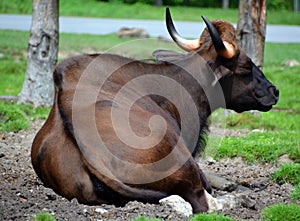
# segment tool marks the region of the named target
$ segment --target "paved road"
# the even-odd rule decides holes
[[[65,33],[76,33],[99,34],[107,34],[115,32],[124,27],[138,27],[146,29],[150,36],[156,37],[158,36],[169,37],[169,36],[166,30],[164,21],[144,20],[113,19],[86,18],[72,17],[60,17],[60,32]],[[267,31],[266,42],[275,42],[288,43],[295,42],[300,43],[300,26],[267,25]],[[0,14],[0,29],[21,30],[30,30],[31,22],[31,15],[8,15]],[[199,22],[181,22],[175,21],[175,25],[179,33],[181,33],[184,37],[193,38],[199,37],[200,34],[205,26],[201,21],[199,17]]]

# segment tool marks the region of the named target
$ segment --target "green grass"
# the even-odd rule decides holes
[[[100,53],[102,52],[113,53],[131,57],[139,59],[147,59],[152,58],[152,54],[153,50],[158,49],[172,49],[174,50],[179,48],[175,44],[168,42],[159,41],[155,38],[143,39],[134,39],[129,38],[127,39],[123,39],[119,38],[116,34],[102,35],[101,36],[84,34],[86,35],[62,34],[60,36],[60,45],[59,47],[61,54],[69,54],[69,55],[81,53],[85,53],[90,51]],[[133,47],[137,50],[132,50]]]
[[[300,164],[298,163],[289,163],[281,166],[279,170],[278,170],[273,174],[272,175],[273,180],[278,183],[281,184],[285,183],[289,183],[293,185],[300,184]]]
[[[283,112],[278,112],[270,111],[272,112],[265,113],[261,113],[257,115],[248,112],[239,114],[235,114],[229,115],[226,119],[226,126],[228,127],[237,129],[246,128],[253,130],[254,129],[277,130],[300,130],[300,125],[298,122],[300,121],[300,117],[299,115],[292,112],[291,113]],[[298,107],[297,110],[298,112]]]
[[[299,183],[294,187],[294,191],[293,189],[291,193],[291,198],[295,201],[300,201],[300,183]]]
[[[26,70],[26,60],[27,55],[26,53],[29,36],[29,32],[10,31],[0,30],[0,73],[1,77],[0,86],[0,95],[16,95],[20,92],[25,76],[24,74]]]
[[[0,101],[0,132],[8,131],[12,131],[17,132],[20,130],[29,128],[30,124],[30,121],[32,121],[39,118],[40,119],[46,119],[49,113],[50,109],[51,108],[43,108],[41,107],[33,109],[30,105],[20,105],[13,103],[6,103],[2,101]]]
[[[262,133],[259,132],[251,133],[245,137],[236,138],[232,137],[227,137],[222,139],[220,146],[216,154],[215,158],[217,159],[227,157],[232,157],[241,156],[245,160],[251,163],[262,162],[275,163],[277,158],[284,154],[288,154],[289,157],[297,162],[298,162],[300,158],[299,141],[299,133],[296,131],[266,131]]]
[[[187,220],[192,221],[234,221],[234,219],[232,219],[223,215],[215,213],[210,213],[212,214],[198,214],[194,216]],[[144,216],[140,216],[136,218],[135,217],[134,221],[161,221],[161,219],[158,219],[148,218]]]
[[[96,1],[97,0],[75,0],[71,1],[60,1],[60,16],[80,16],[91,17],[114,18],[139,19],[145,19],[164,20],[165,6],[159,7],[148,5],[137,3],[139,4],[128,5],[120,3],[116,1],[108,3]],[[184,21],[202,21],[201,15],[205,15],[210,19],[224,19],[237,24],[238,16],[238,9],[232,9],[224,10],[220,8],[207,8],[185,7],[173,7],[171,8],[174,19]],[[31,0],[0,0],[0,13],[21,14],[31,14]],[[279,24],[300,25],[300,14],[289,11],[276,11],[268,10],[268,18],[267,22],[270,24]]]
[[[8,131],[12,131],[16,132],[22,129],[27,129],[29,126],[29,122],[25,113],[21,110],[19,106],[13,105],[6,105],[2,102],[0,102],[0,132]]]
[[[56,221],[56,219],[49,213],[45,212],[41,212],[37,214],[30,220],[35,221]]]
[[[153,218],[148,218],[144,216],[140,216],[136,217],[133,221],[161,221],[161,219]]]
[[[275,205],[265,208],[262,212],[261,221],[293,221],[300,220],[300,206],[296,204],[287,204],[289,205],[283,204],[277,204],[279,205]]]
[[[299,66],[293,67],[287,67],[282,64],[286,61],[294,59],[300,62],[300,55],[298,50],[300,49],[300,44],[283,44],[267,43],[265,49],[265,53],[264,72],[269,79],[279,88],[280,92],[280,96],[279,103],[275,106],[278,108],[288,109],[292,109],[297,112],[300,112],[300,97],[295,95],[300,93],[300,88],[296,85],[300,85]]]
[[[198,214],[194,216],[194,217],[189,220],[192,221],[233,221],[235,220],[228,217],[226,217],[223,215],[215,213],[210,213],[212,214]]]

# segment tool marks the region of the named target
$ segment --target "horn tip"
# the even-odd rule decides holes
[[[169,7],[166,7],[166,12],[167,16],[170,16],[170,11]]]
[[[209,21],[206,17],[206,16],[203,15],[201,16],[205,23],[207,24]]]

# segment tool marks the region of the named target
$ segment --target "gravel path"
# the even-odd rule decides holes
[[[164,220],[183,220],[187,219],[179,215],[167,206],[147,204],[140,203],[135,201],[128,203],[125,207],[119,208],[110,205],[94,206],[87,206],[80,204],[75,200],[69,201],[60,196],[56,195],[51,189],[45,188],[37,177],[32,168],[30,160],[30,149],[32,141],[36,133],[44,121],[35,121],[32,125],[31,129],[14,133],[8,133],[0,134],[0,178],[1,182],[0,191],[0,220],[30,220],[33,215],[41,211],[46,211],[54,215],[58,220],[131,220],[140,215],[160,218]],[[222,176],[236,182],[241,186],[234,192],[239,192],[244,191],[255,205],[243,205],[237,208],[223,211],[221,213],[232,218],[250,220],[259,220],[259,215],[262,209],[269,205],[281,202],[286,203],[291,202],[289,195],[293,187],[288,184],[279,185],[271,181],[270,174],[278,168],[268,164],[263,165],[259,164],[251,165],[246,164],[239,158],[234,159],[224,159],[218,162],[211,160],[201,160],[200,165],[202,169]],[[246,134],[246,131],[239,132],[227,130],[221,134],[233,136],[240,136]],[[228,194],[224,191],[215,191],[214,195],[217,196]],[[217,134],[220,133],[216,127],[211,130]]]

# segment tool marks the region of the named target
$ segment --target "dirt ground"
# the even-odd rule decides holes
[[[30,158],[30,149],[32,141],[36,133],[44,121],[35,121],[32,125],[31,129],[14,133],[8,133],[0,134],[0,220],[30,220],[33,215],[41,211],[46,211],[54,215],[57,220],[131,220],[140,215],[155,218],[160,218],[164,220],[184,220],[188,219],[179,215],[167,206],[147,204],[143,204],[135,201],[128,203],[125,207],[117,208],[111,205],[92,206],[88,206],[80,204],[74,199],[69,201],[60,196],[56,195],[51,189],[45,188],[32,169]],[[235,192],[244,191],[254,204],[241,205],[237,208],[219,212],[225,215],[236,219],[253,220],[259,220],[260,212],[267,206],[277,203],[287,203],[291,202],[289,195],[293,187],[288,184],[279,185],[271,181],[270,174],[276,170],[276,167],[268,164],[260,165],[261,164],[249,165],[243,162],[240,158],[234,159],[225,159],[218,162],[211,160],[201,160],[200,167],[206,171],[214,173],[232,180],[239,184],[239,188]],[[239,136],[247,133],[247,131],[237,132],[235,131],[225,130],[225,136]],[[219,196],[228,193],[224,191],[215,191],[213,196]],[[217,128],[213,128],[212,132],[217,131]]]

